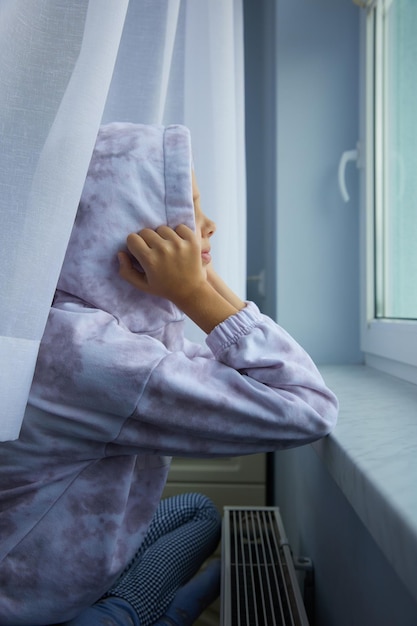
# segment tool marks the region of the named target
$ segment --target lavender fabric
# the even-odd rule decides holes
[[[183,314],[170,302],[138,292],[118,276],[117,251],[124,248],[127,234],[145,227],[185,223],[193,227],[190,136],[186,128],[113,123],[100,130],[40,351],[20,440],[0,444],[0,625],[5,626],[43,625],[70,620],[101,597],[115,581],[140,546],[165,485],[171,455],[202,457],[250,454],[302,445],[328,434],[337,419],[337,401],[306,352],[279,326],[261,313],[253,303],[215,328],[207,338],[205,348],[187,341],[183,335]]]

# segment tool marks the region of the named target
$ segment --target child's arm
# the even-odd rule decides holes
[[[54,350],[56,336],[65,336],[74,323],[67,320],[76,313],[52,309],[41,349],[48,352],[48,367],[42,367],[32,388],[31,404],[47,410],[53,400],[77,420],[84,420],[80,407],[100,414],[100,427],[91,421],[91,437],[109,441],[135,454],[145,452],[187,456],[224,456],[259,452],[306,444],[325,435],[335,426],[337,415],[337,399],[327,387],[311,358],[293,338],[271,319],[261,314],[255,304],[236,301],[222,282],[202,263],[200,246],[191,230],[180,226],[176,231],[162,226],[156,231],[148,230],[128,237],[128,247],[146,272],[136,271],[127,253],[121,253],[120,274],[134,286],[148,293],[172,300],[209,333],[206,340],[208,351],[196,344],[176,343],[173,350],[156,338],[143,333],[130,332],[111,314],[95,309],[95,324],[83,323],[73,338],[77,360],[83,366],[69,376],[67,352]],[[96,324],[105,330],[105,342],[96,331]],[[178,337],[183,337],[180,326]]]
[[[144,268],[144,274],[135,269],[126,253],[119,253],[120,275],[137,288],[151,294],[166,298],[175,304],[206,333],[210,333],[218,324],[245,307],[245,303],[236,296],[212,270],[207,270],[202,263],[199,243],[193,231],[184,225],[180,225],[175,231],[167,226],[162,226],[155,230],[145,229],[137,234],[131,233],[127,239],[128,249]]]
[[[240,310],[242,307],[242,301],[230,288],[223,280],[214,270],[211,263],[207,268],[207,279],[210,285],[231,304]]]

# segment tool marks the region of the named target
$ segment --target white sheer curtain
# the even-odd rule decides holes
[[[213,248],[217,269],[235,290],[244,296],[245,274],[245,205],[242,0],[129,0],[104,0],[1,0],[0,9],[0,115],[1,132],[0,176],[2,228],[0,235],[0,403],[1,409],[0,440],[18,437],[41,338],[100,121],[125,120],[152,123],[183,123],[190,127],[193,136],[194,158],[205,210],[219,225]],[[119,52],[111,86],[108,92],[118,48]]]
[[[129,0],[2,0],[0,7],[0,114],[1,139],[0,160],[0,194],[2,226],[0,234],[0,374],[1,440],[13,439],[18,436],[32,378],[39,345],[62,262],[110,83]]]

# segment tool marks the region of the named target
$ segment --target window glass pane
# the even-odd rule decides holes
[[[376,251],[377,316],[392,318],[417,318],[417,0],[385,0],[385,13],[381,22],[382,54],[376,56],[376,73],[381,72],[381,90],[377,94],[376,107],[381,107],[379,118],[381,127],[376,133],[376,151],[381,151],[381,167],[377,175],[377,183],[380,187],[380,193],[375,196],[382,206],[376,207],[377,236]]]

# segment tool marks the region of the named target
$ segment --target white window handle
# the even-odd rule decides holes
[[[344,201],[348,202],[350,198],[346,188],[345,173],[347,163],[354,160],[359,168],[359,145],[356,149],[343,152],[339,163],[338,174],[338,180],[340,192]]]

